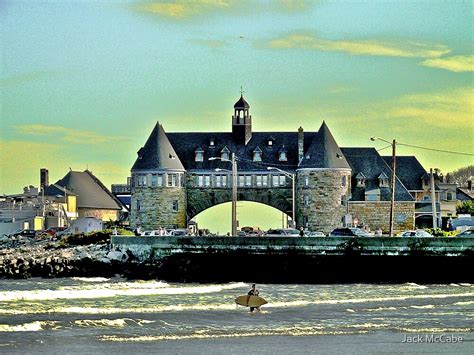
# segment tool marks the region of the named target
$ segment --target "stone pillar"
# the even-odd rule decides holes
[[[298,163],[299,161],[300,163],[304,156],[304,132],[302,127],[300,126],[298,130]]]

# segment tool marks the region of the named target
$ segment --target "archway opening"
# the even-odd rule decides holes
[[[273,207],[261,203],[246,201],[238,201],[237,206],[237,212],[238,230],[244,227],[251,227],[265,231],[272,228],[287,228],[292,219],[285,213]],[[231,202],[226,202],[207,209],[203,211],[192,219],[198,224],[198,229],[208,229],[212,234],[225,235],[231,231]]]

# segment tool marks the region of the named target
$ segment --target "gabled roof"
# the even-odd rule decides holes
[[[377,177],[380,179],[388,179],[388,177],[386,173],[385,172],[381,172],[379,176]]]
[[[342,168],[351,169],[341,150],[338,146],[335,140],[325,122],[323,122],[317,134],[313,139],[309,148],[305,151],[305,155],[298,168]]]
[[[144,147],[139,150],[137,158],[131,170],[152,170],[156,169],[173,170],[185,170],[178,155],[175,151],[166,134],[161,124],[158,122],[155,126],[144,146]],[[205,142],[201,142],[197,145],[205,145],[209,140],[209,135]],[[189,151],[194,152],[194,148]]]
[[[241,95],[240,99],[234,104],[234,108],[250,108],[250,106],[243,97],[243,95]]]
[[[355,178],[358,179],[366,179],[366,177],[362,172],[358,172],[356,176],[355,174]]]
[[[67,172],[69,173],[55,184],[65,187],[77,195],[77,207],[82,208],[103,209],[120,210],[122,209],[122,205],[118,199],[104,186],[101,181],[88,170],[83,172],[73,171]]]
[[[461,201],[465,201],[465,200],[469,201],[473,201],[474,199],[474,193],[470,190],[467,188],[457,188],[456,191],[456,198]]]
[[[357,187],[357,184],[352,184],[352,200],[357,201],[365,201],[365,190],[371,190],[379,188],[379,177],[381,173],[385,173],[387,176],[391,176],[391,169],[374,148],[340,148],[352,168],[353,174],[357,173],[355,177],[360,173],[366,176],[366,183],[365,187]],[[397,178],[395,188],[395,201],[413,201],[414,199],[402,183]],[[380,187],[380,201],[390,201],[391,198],[390,187]]]
[[[396,175],[402,182],[408,190],[423,190],[422,183],[422,177],[426,176],[429,180],[429,176],[426,171],[420,163],[415,156],[396,156]],[[392,156],[383,156],[384,161],[391,167],[392,163]]]

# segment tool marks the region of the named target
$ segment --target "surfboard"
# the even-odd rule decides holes
[[[268,303],[266,300],[261,297],[252,295],[243,295],[236,298],[235,301],[236,304],[247,307],[258,307]]]

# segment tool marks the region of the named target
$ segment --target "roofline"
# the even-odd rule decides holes
[[[352,172],[352,169],[348,168],[298,168],[296,169],[297,173],[299,171],[347,171]]]

